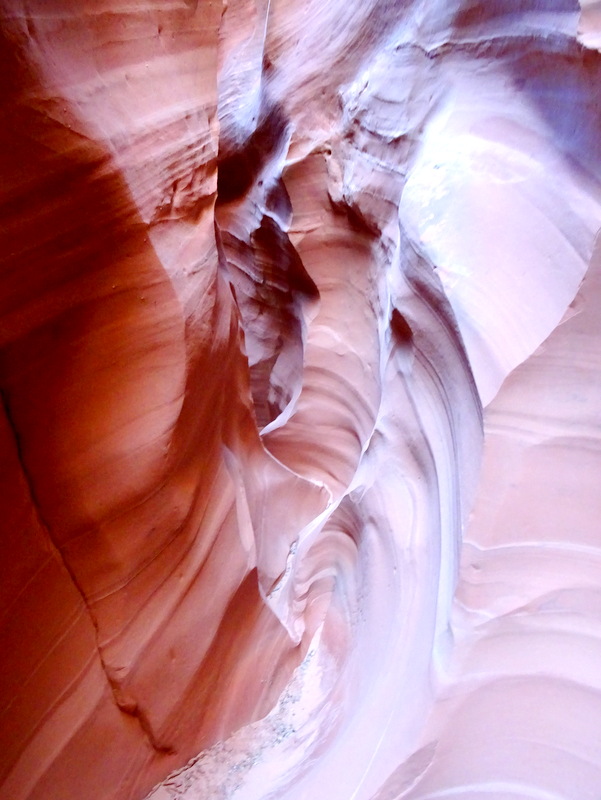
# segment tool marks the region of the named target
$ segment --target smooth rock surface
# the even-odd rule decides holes
[[[599,544],[601,267],[601,73],[599,3],[567,0],[328,0],[0,0],[2,102],[0,213],[0,508],[0,800],[435,800],[598,800],[601,783],[601,565]]]

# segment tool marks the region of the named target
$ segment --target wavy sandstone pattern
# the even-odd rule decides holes
[[[0,382],[1,406],[0,800],[314,800],[510,800],[598,800],[601,783],[601,569],[599,492],[601,409],[601,250],[594,240],[601,225],[601,4],[568,0],[227,0],[0,0],[2,113]]]

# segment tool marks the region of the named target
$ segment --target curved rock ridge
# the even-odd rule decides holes
[[[598,539],[599,324],[601,195],[599,4],[566,0],[360,0],[0,0],[2,111],[0,394],[2,565],[0,617],[0,800],[399,800],[539,798],[543,800],[596,800],[601,784],[601,691],[597,671],[601,617]]]

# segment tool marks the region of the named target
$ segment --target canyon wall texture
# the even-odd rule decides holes
[[[0,0],[0,272],[0,800],[600,800],[601,784],[601,244],[601,3],[558,0]]]

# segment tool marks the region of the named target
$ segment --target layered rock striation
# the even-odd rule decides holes
[[[1,31],[0,386],[1,399],[0,800],[226,800],[380,800],[452,798],[596,800],[601,782],[601,687],[597,676],[601,620],[597,482],[601,415],[598,313],[601,210],[599,4],[528,0],[393,2],[389,0],[0,0]]]

